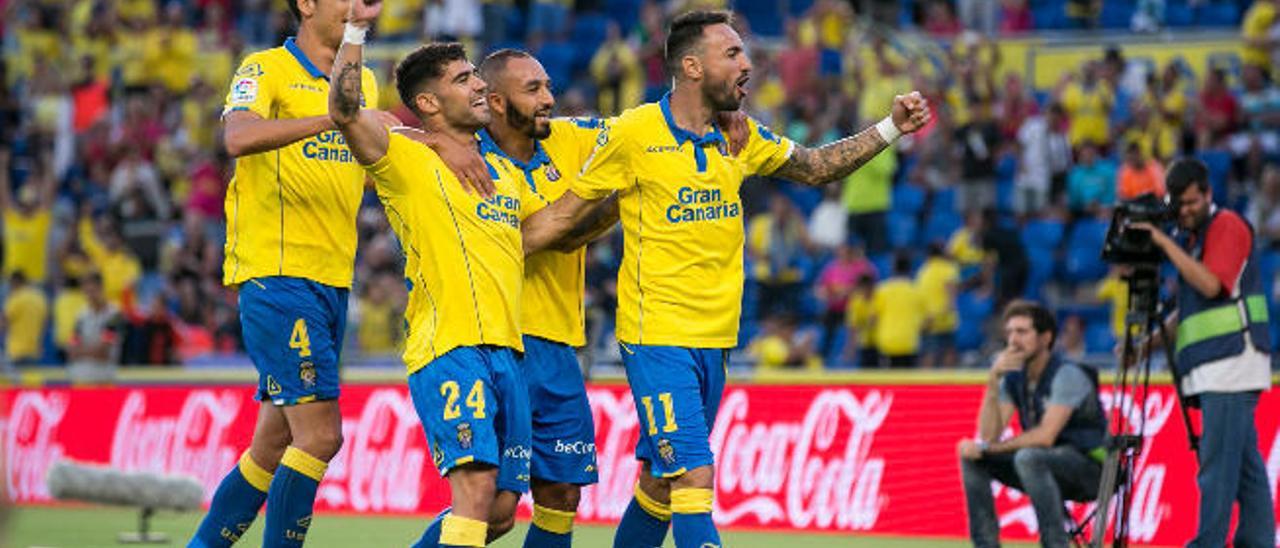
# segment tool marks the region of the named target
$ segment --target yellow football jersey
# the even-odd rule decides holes
[[[522,303],[521,328],[523,333],[574,346],[585,345],[583,301],[584,297],[585,248],[581,248],[567,253],[549,249],[526,257]],[[551,122],[551,134],[545,139],[537,141],[535,154],[527,164],[507,156],[484,130],[480,132],[481,148],[490,164],[527,185],[528,197],[526,205],[530,213],[540,210],[559,198],[576,178],[582,166],[593,150],[597,136],[607,122],[595,119],[556,119]]]
[[[675,125],[667,98],[624,112],[598,139],[598,146],[570,190],[586,199],[600,199],[617,190],[625,241],[618,282],[619,301],[616,337],[624,343],[709,348],[736,347],[744,277],[743,262],[744,231],[739,190],[745,176],[770,174],[787,161],[793,149],[793,142],[777,136],[753,120],[749,120],[749,139],[738,155],[732,157],[718,128],[700,136]]]
[[[292,276],[335,287],[351,287],[357,238],[356,217],[363,192],[365,176],[339,131],[331,129],[280,148],[238,158],[225,200],[227,231],[223,282],[231,286],[261,276]],[[284,46],[251,54],[243,62],[233,78],[223,114],[244,109],[269,120],[328,116],[329,81],[290,38]],[[362,102],[376,104],[377,90],[374,74],[367,68],[363,69]]]
[[[523,351],[519,326],[520,301],[524,263],[520,223],[528,213],[522,206],[527,201],[524,182],[490,164],[497,194],[488,200],[467,192],[446,165],[429,147],[399,133],[391,132],[386,156],[365,168],[376,183],[378,195],[405,252],[405,276],[410,292],[405,314],[407,328],[404,361],[410,375],[457,346],[497,345]]]

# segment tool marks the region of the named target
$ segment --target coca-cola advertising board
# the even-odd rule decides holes
[[[710,439],[717,456],[715,518],[722,526],[933,537],[963,537],[967,530],[955,448],[958,439],[973,435],[982,385],[732,386],[728,388]],[[197,386],[77,389],[4,389],[0,417],[8,495],[19,504],[49,501],[44,477],[50,464],[60,458],[107,464],[123,469],[189,474],[205,485],[207,498],[247,445],[258,407],[248,387]],[[318,511],[433,514],[448,504],[448,489],[435,470],[407,390],[402,385],[348,385],[341,399],[345,445],[332,463],[318,493]],[[1147,446],[1136,468],[1129,535],[1134,542],[1178,545],[1192,536],[1196,522],[1196,468],[1171,388],[1155,387],[1143,410],[1134,409],[1131,420],[1146,418]],[[629,390],[622,385],[595,385],[588,388],[597,431],[600,483],[585,490],[578,515],[583,522],[615,523],[629,502],[638,467],[632,455],[638,424]],[[1034,538],[1036,522],[1028,500],[1017,491],[998,487],[995,495],[1004,539]],[[1274,494],[1280,469],[1280,402],[1268,392],[1257,409],[1259,439]],[[1115,403],[1109,390],[1103,393],[1104,405]],[[564,443],[564,452],[588,449]]]

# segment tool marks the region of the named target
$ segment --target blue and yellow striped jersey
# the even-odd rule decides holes
[[[523,351],[519,321],[524,260],[520,225],[527,215],[525,183],[505,170],[493,169],[496,195],[488,199],[466,191],[442,160],[428,146],[393,130],[385,157],[365,168],[373,178],[390,223],[400,241],[406,257],[405,276],[410,292],[405,317],[408,330],[403,358],[410,375],[457,346],[496,345]]]
[[[536,253],[526,258],[522,304],[521,327],[523,333],[574,346],[585,345],[583,304],[584,294],[585,249],[581,248],[567,253],[550,249]],[[598,134],[605,125],[605,121],[593,119],[556,119],[551,122],[551,135],[535,143],[535,153],[528,163],[521,162],[507,155],[485,131],[480,131],[481,149],[490,164],[527,185],[529,198],[526,203],[530,213],[540,210],[556,200],[568,189],[593,149]]]
[[[286,276],[303,278],[334,287],[351,287],[357,237],[355,222],[365,178],[339,131],[332,129],[277,149],[238,157],[225,200],[227,235],[225,247],[224,284],[233,285],[260,276]],[[290,38],[283,46],[250,54],[234,75],[223,115],[233,111],[250,111],[267,120],[328,116],[329,81]],[[376,103],[377,87],[373,73],[366,68],[363,74],[363,100]]]
[[[598,145],[571,190],[584,199],[600,199],[617,190],[625,239],[624,254],[618,277],[619,300],[616,336],[624,343],[707,348],[736,347],[744,277],[743,268],[744,229],[739,189],[745,176],[771,174],[789,159],[794,144],[750,119],[748,141],[736,156],[729,154],[725,139],[716,127],[702,136],[676,126],[666,97],[661,102],[647,104],[625,112],[598,137]]]

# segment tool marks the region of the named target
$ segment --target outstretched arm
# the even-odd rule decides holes
[[[523,247],[526,256],[546,248],[564,249],[566,247],[560,243],[574,228],[582,224],[588,215],[604,198],[593,200],[584,199],[573,192],[568,191],[550,205],[529,216],[522,222]]]
[[[552,247],[560,251],[567,252],[573,251],[593,241],[605,233],[619,221],[619,212],[618,197],[615,193],[589,209],[569,231],[552,244]]]
[[[890,117],[873,126],[867,128],[853,136],[813,149],[797,145],[790,158],[772,175],[810,185],[818,185],[842,179],[855,171],[885,149],[898,134],[915,132],[929,122],[930,114],[927,102],[917,91],[907,95],[895,97]]]
[[[381,2],[368,3],[364,0],[355,0],[350,3],[346,35],[339,49],[333,65],[329,98],[329,115],[333,122],[343,134],[350,150],[361,164],[368,165],[375,163],[387,154],[389,134],[379,115],[374,111],[361,109],[361,97],[363,66],[362,60],[365,32],[381,10]]]

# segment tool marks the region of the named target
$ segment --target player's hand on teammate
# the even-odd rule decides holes
[[[742,150],[749,139],[749,126],[747,120],[747,115],[740,110],[734,111],[722,111],[716,113],[716,124],[728,142],[729,151],[731,156],[736,156]]]
[[[931,120],[931,113],[927,100],[917,90],[905,95],[895,96],[891,112],[892,119],[897,128],[904,134],[914,133],[923,127]]]
[[[496,190],[487,165],[473,142],[461,143],[446,137],[441,137],[431,144],[431,147],[457,177],[466,191],[476,193],[485,198],[492,198]]]
[[[388,129],[405,125],[398,117],[389,111],[381,110],[371,110],[372,114],[383,127]]]
[[[358,26],[369,27],[381,12],[382,6],[381,0],[353,0],[350,4],[348,15],[347,22]]]

